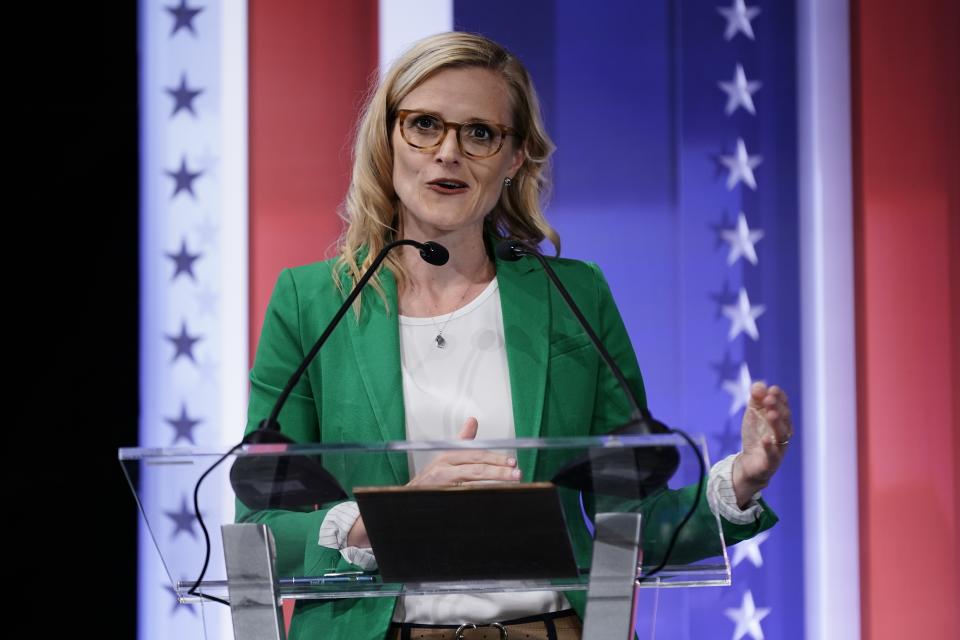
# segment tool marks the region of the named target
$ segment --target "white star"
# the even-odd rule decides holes
[[[757,7],[747,7],[744,0],[734,0],[732,5],[728,8],[722,7],[717,7],[717,11],[726,18],[727,22],[726,29],[724,35],[725,40],[729,41],[739,32],[744,33],[749,39],[754,40],[754,35],[750,21],[760,13],[761,9]]]
[[[755,107],[751,96],[762,87],[762,83],[758,81],[748,81],[742,65],[737,64],[734,77],[731,82],[719,82],[718,85],[727,95],[727,102],[725,110],[726,115],[730,115],[735,112],[737,108],[741,106],[752,115],[756,115]]]
[[[749,230],[745,215],[742,211],[739,213],[736,229],[721,230],[721,237],[731,245],[727,260],[727,264],[732,266],[742,255],[753,265],[758,265],[758,259],[754,244],[764,237],[763,230]]]
[[[734,567],[738,566],[744,559],[749,559],[752,564],[756,567],[762,567],[763,561],[759,546],[770,536],[769,531],[764,531],[749,539],[740,542],[733,546],[733,557],[732,562]]]
[[[737,380],[723,380],[722,387],[731,397],[731,403],[729,414],[734,415],[749,402],[752,381],[747,363],[741,363]]]
[[[757,305],[751,306],[745,289],[741,287],[736,305],[724,305],[721,312],[731,320],[731,327],[728,336],[728,341],[734,340],[740,333],[745,332],[755,341],[759,339],[759,333],[756,323],[756,319],[765,312],[765,305]]]
[[[726,616],[737,624],[732,640],[739,640],[749,634],[753,640],[764,640],[764,635],[760,622],[770,613],[771,609],[767,607],[756,609],[751,591],[747,590],[744,594],[740,608],[729,608],[725,610]]]
[[[752,189],[756,190],[757,184],[752,170],[762,163],[762,155],[749,156],[743,138],[738,138],[736,152],[734,156],[721,156],[720,159],[723,165],[729,169],[729,174],[727,182],[727,186],[728,190],[732,190],[735,185],[742,180]]]

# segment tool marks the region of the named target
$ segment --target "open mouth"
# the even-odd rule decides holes
[[[468,187],[467,183],[453,179],[439,179],[427,183],[429,187],[436,191],[447,193],[452,193],[465,191]]]

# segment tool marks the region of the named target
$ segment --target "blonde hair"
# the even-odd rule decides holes
[[[346,228],[338,243],[339,256],[333,273],[338,287],[342,287],[341,276],[345,269],[355,283],[384,246],[401,234],[397,197],[392,180],[393,160],[391,132],[401,100],[423,82],[442,69],[476,67],[492,70],[503,78],[509,89],[513,117],[524,159],[509,188],[503,189],[499,201],[484,222],[484,232],[499,237],[520,239],[535,245],[548,238],[559,256],[560,237],[544,218],[542,207],[549,193],[548,160],[555,147],[545,131],[538,99],[529,75],[519,60],[502,46],[483,36],[461,32],[450,32],[432,36],[416,42],[398,58],[367,99],[360,118],[354,146],[352,177],[340,215],[346,221]],[[402,288],[408,276],[395,253],[384,261]],[[375,279],[372,284],[384,298],[379,280]]]

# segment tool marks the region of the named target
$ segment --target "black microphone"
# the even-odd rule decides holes
[[[553,481],[557,484],[581,490],[594,491],[630,498],[664,486],[679,466],[679,454],[676,447],[637,448],[630,460],[610,452],[603,461],[598,457],[574,460],[559,471]],[[630,421],[612,431],[609,435],[644,435],[673,433],[671,429],[655,419],[646,407],[641,407],[635,393],[629,386],[621,369],[614,360],[544,256],[519,240],[505,239],[495,245],[495,255],[503,261],[519,261],[524,255],[536,258],[588,336],[601,357],[618,382],[631,407]]]
[[[252,509],[276,508],[291,508],[304,505],[317,504],[343,499],[348,496],[333,476],[323,468],[319,461],[305,456],[289,456],[265,457],[238,457],[230,470],[230,478],[237,498]],[[379,253],[359,280],[294,373],[277,399],[268,418],[261,421],[256,429],[243,437],[242,444],[294,444],[293,440],[281,432],[278,416],[297,383],[352,304],[391,250],[398,246],[407,245],[417,247],[421,256],[426,262],[438,266],[445,264],[449,259],[449,250],[435,242],[420,243],[412,240],[398,240],[387,244]]]
[[[444,246],[432,241],[428,241],[419,246],[419,252],[421,257],[427,262],[436,266],[441,266],[447,263],[449,259],[449,252]]]

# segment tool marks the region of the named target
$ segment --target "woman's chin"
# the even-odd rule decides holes
[[[469,217],[463,214],[444,212],[436,212],[431,215],[418,216],[415,222],[405,221],[405,228],[410,231],[416,229],[426,233],[434,233],[446,235],[462,232],[475,232],[479,233],[482,229],[483,218],[474,216]]]

